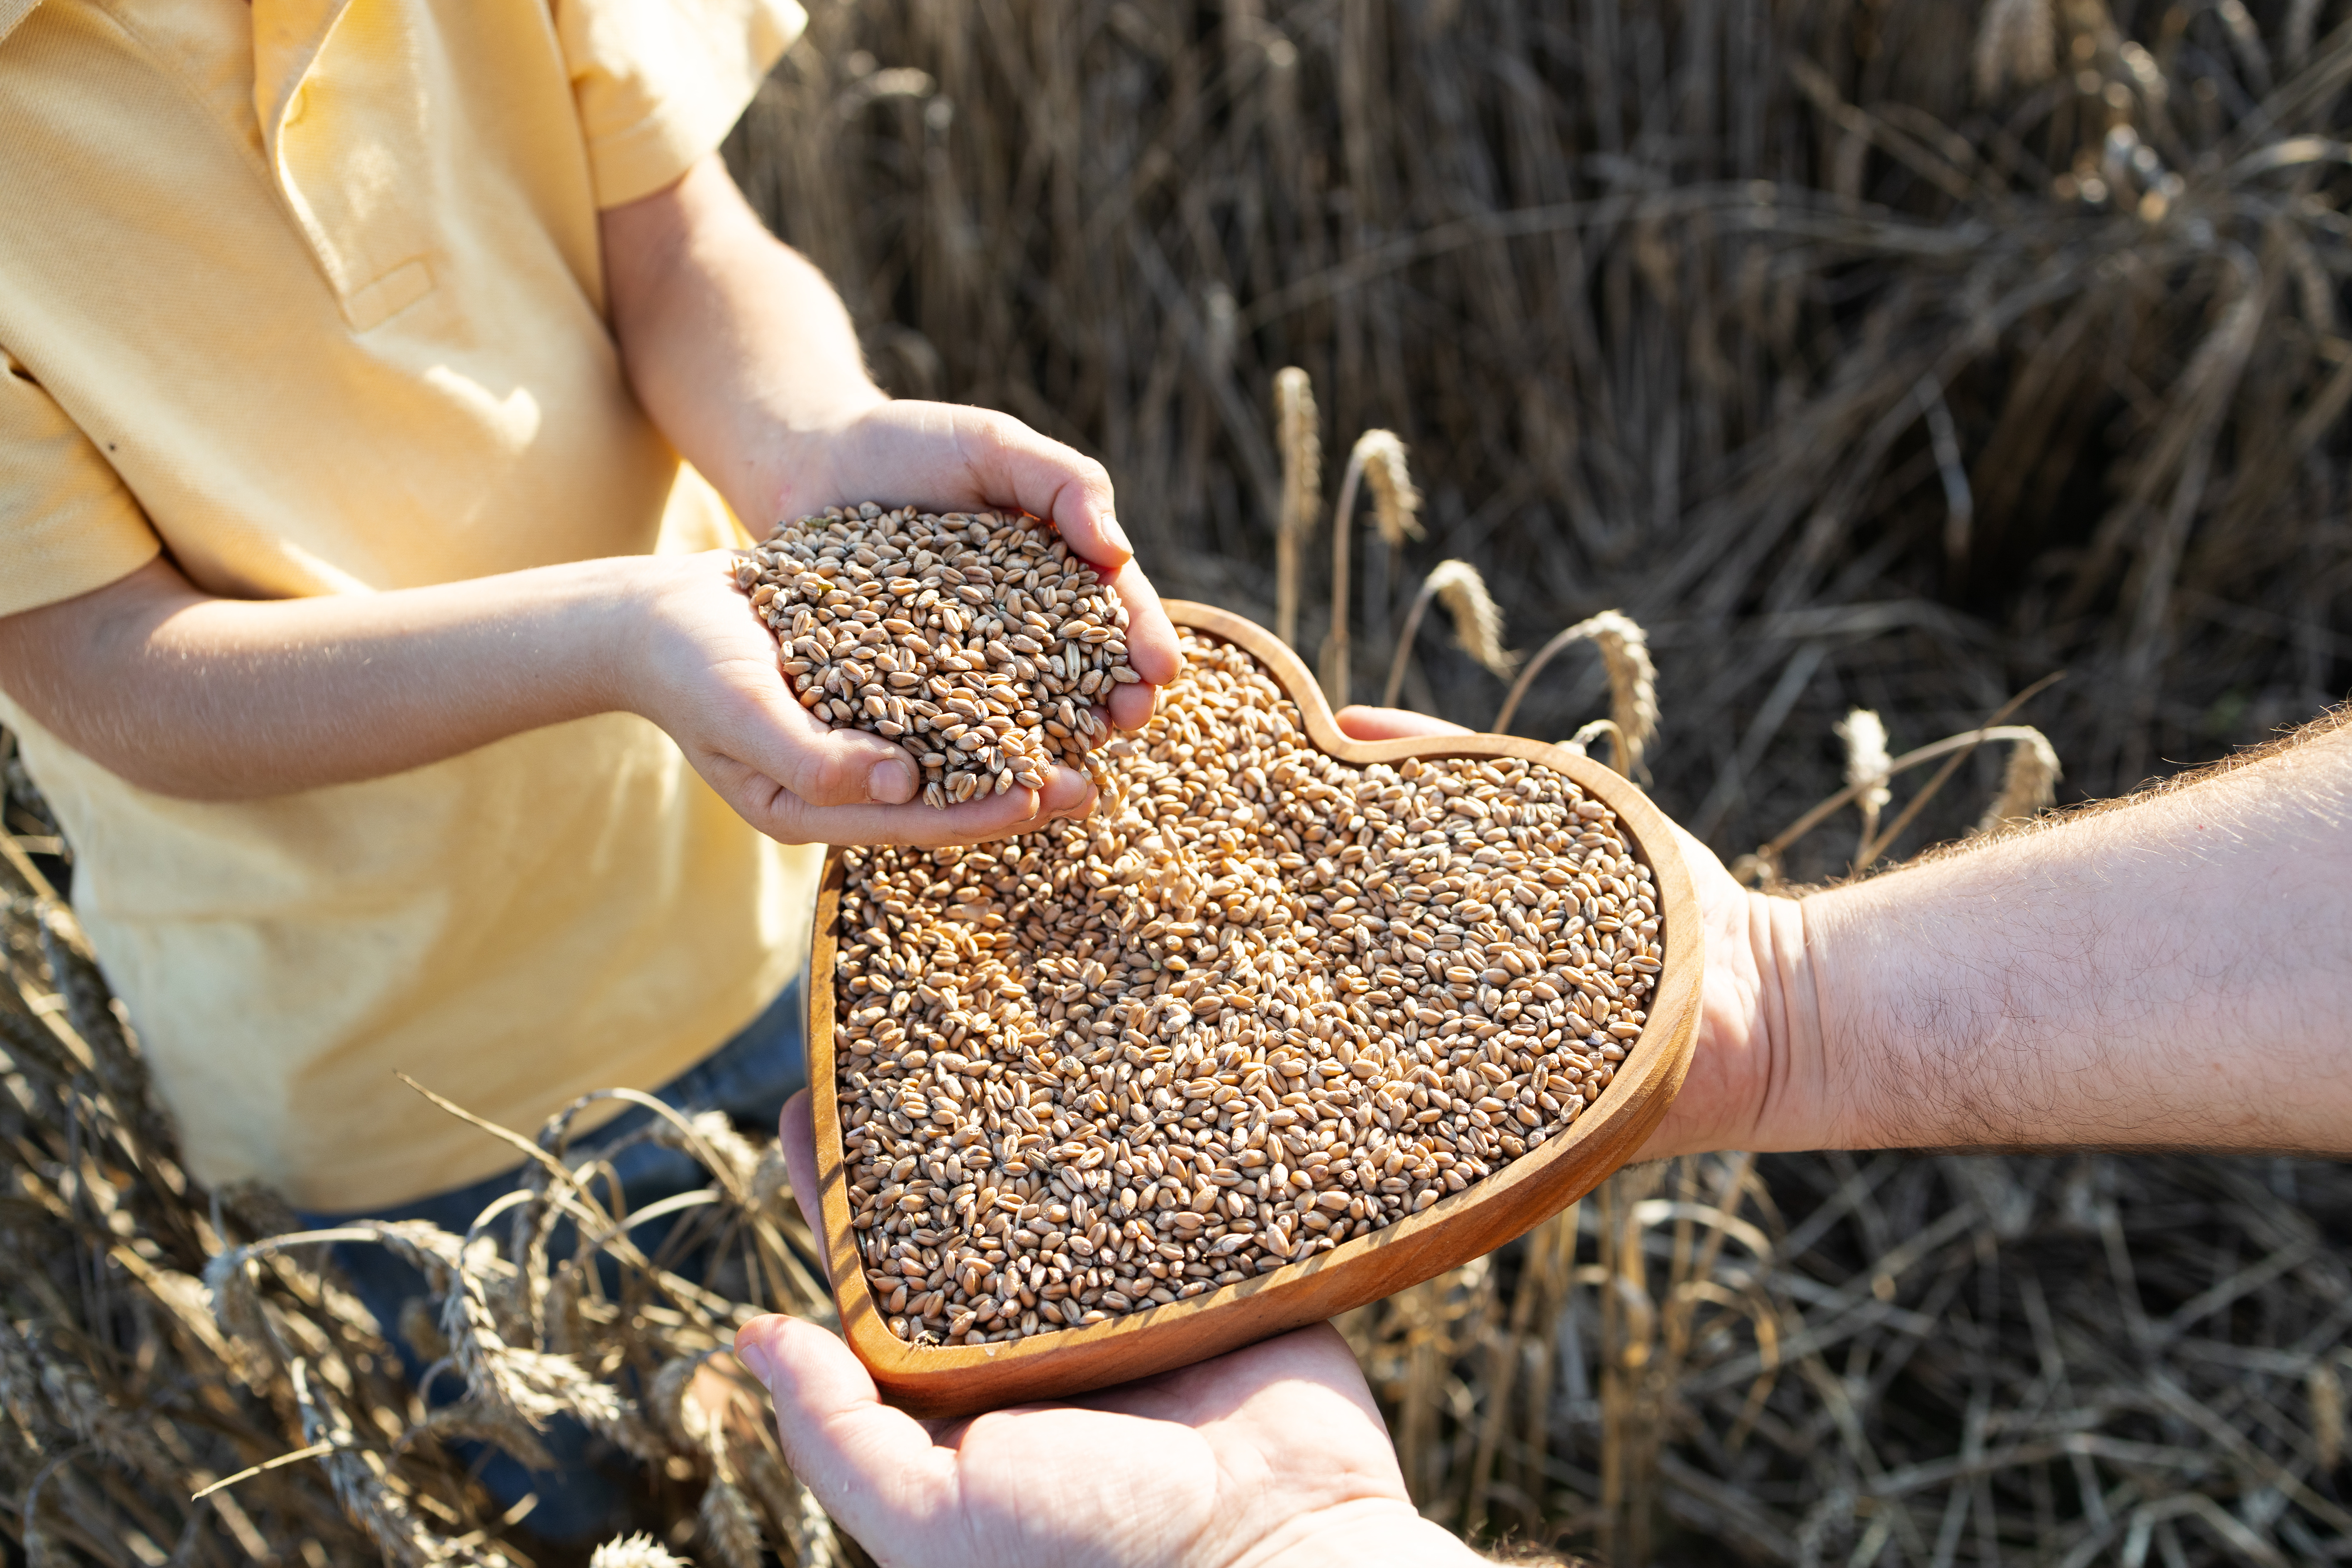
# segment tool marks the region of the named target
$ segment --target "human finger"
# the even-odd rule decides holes
[[[1174,680],[1184,664],[1178,635],[1157,593],[1139,564],[1130,559],[1115,574],[1110,585],[1129,617],[1126,635],[1129,665],[1149,688],[1165,687]],[[1150,690],[1131,695],[1126,688],[1112,694],[1113,720],[1125,729],[1138,728],[1149,719],[1154,693]]]
[[[1366,741],[1434,735],[1465,735],[1475,733],[1465,727],[1408,710],[1355,705],[1341,709],[1335,716],[1339,728],[1352,738]]]
[[[1116,517],[1111,479],[1100,463],[1009,416],[987,410],[956,410],[955,433],[960,455],[975,491],[991,505],[1010,507],[1052,522],[1074,552],[1109,576],[1132,558],[1132,547]]]
[[[713,756],[698,758],[698,765],[734,809],[762,833],[786,843],[891,844],[933,847],[977,843],[1038,831],[1056,819],[1085,816],[1092,808],[1096,791],[1085,776],[1062,764],[1048,770],[1042,789],[1017,786],[940,810],[917,800],[905,804],[813,806],[776,779],[730,757]]]
[[[773,781],[809,807],[897,806],[914,801],[922,779],[917,762],[903,746],[873,732],[851,726],[833,726],[801,706],[780,674],[770,669],[721,668],[725,694],[710,707],[709,744],[751,771]]]
[[[737,1331],[736,1355],[769,1390],[780,1440],[791,1472],[810,1487],[825,1510],[884,1560],[907,1560],[935,1534],[932,1521],[952,1486],[953,1455],[936,1447],[928,1430],[911,1416],[881,1404],[873,1377],[841,1340],[822,1327],[785,1315],[755,1318]]]
[[[812,1233],[822,1237],[825,1232],[821,1212],[813,1120],[813,1097],[810,1090],[803,1088],[789,1098],[780,1112],[778,1136],[786,1165],[792,1192]]]

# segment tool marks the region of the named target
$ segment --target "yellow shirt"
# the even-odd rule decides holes
[[[716,494],[680,462],[631,398],[604,319],[597,212],[663,188],[717,144],[803,20],[793,0],[0,0],[0,615],[100,589],[164,550],[206,592],[247,600],[378,591],[606,555],[719,548],[741,537]],[[512,1152],[436,1111],[391,1077],[396,1068],[482,1114],[523,1130],[590,1088],[657,1085],[719,1045],[773,997],[803,950],[815,852],[776,847],[734,817],[655,727],[624,715],[549,727],[395,777],[247,803],[190,803],[134,789],[0,702],[77,854],[74,902],[147,1049],[200,1178],[266,1180],[307,1209],[380,1207],[465,1184],[513,1162]]]

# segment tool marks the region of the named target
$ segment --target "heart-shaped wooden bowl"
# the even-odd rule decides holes
[[[1299,708],[1310,743],[1339,760],[1358,765],[1420,758],[1515,757],[1555,768],[1611,810],[1659,888],[1663,963],[1645,1026],[1601,1095],[1564,1131],[1432,1207],[1311,1259],[1185,1300],[1013,1341],[918,1347],[893,1334],[869,1290],[854,1232],[836,1090],[835,972],[844,869],[838,851],[829,857],[817,906],[809,980],[808,1058],[827,1264],[846,1338],[888,1400],[921,1416],[957,1416],[1017,1403],[1070,1396],[1176,1368],[1332,1316],[1433,1277],[1514,1239],[1585,1194],[1633,1156],[1664,1116],[1687,1069],[1700,1004],[1704,943],[1694,889],[1666,818],[1622,776],[1565,748],[1498,735],[1453,735],[1359,743],[1342,734],[1307,666],[1274,636],[1247,620],[1211,606],[1172,600],[1165,607],[1174,622],[1240,646],[1262,665]]]

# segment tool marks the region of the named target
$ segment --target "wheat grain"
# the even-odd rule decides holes
[[[1655,887],[1609,810],[1552,768],[1507,758],[1348,767],[1309,747],[1297,709],[1242,649],[1187,632],[1187,666],[1148,728],[1101,751],[1126,804],[1109,816],[974,850],[849,850],[835,977],[836,1063],[856,1231],[870,1289],[898,1333],[967,1343],[1095,1321],[1246,1280],[1426,1208],[1558,1133],[1601,1092],[1640,1032],[1661,960]]]
[[[860,727],[903,744],[921,768],[923,799],[936,809],[1013,788],[1040,789],[1056,758],[1086,769],[1088,745],[1107,728],[1095,709],[1117,685],[1139,679],[1127,663],[1128,612],[1106,582],[1043,523],[990,513],[934,515],[868,503],[783,525],[738,563],[737,580],[780,644],[781,666],[801,705],[830,725]]]

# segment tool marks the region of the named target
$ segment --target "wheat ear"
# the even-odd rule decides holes
[[[1505,733],[1536,675],[1559,652],[1577,642],[1591,640],[1601,653],[1611,685],[1613,766],[1627,778],[1641,766],[1642,755],[1655,734],[1659,717],[1655,689],[1655,669],[1643,627],[1618,610],[1601,612],[1557,633],[1526,664],[1498,712],[1493,725],[1496,733]]]
[[[1857,847],[1857,852],[1875,837],[1880,813],[1892,798],[1887,783],[1891,771],[1886,729],[1875,710],[1856,708],[1832,727],[1846,750],[1845,781],[1855,789],[1854,801],[1864,819]]]
[[[675,1556],[646,1534],[641,1533],[604,1542],[596,1548],[590,1560],[590,1568],[691,1568],[690,1561]]]
[[[1321,461],[1319,419],[1308,375],[1297,366],[1278,371],[1275,382],[1278,444],[1282,462],[1282,490],[1277,522],[1276,632],[1286,645],[1296,646],[1298,607],[1299,557],[1305,539],[1314,526],[1320,501]]]
[[[2039,730],[2030,727],[2015,727],[2020,733],[2014,737],[1999,793],[1974,831],[1985,834],[2016,822],[2029,820],[2054,803],[2054,785],[2063,773],[2054,748]]]
[[[1405,444],[1391,431],[1372,430],[1360,439],[1354,456],[1362,462],[1364,480],[1371,488],[1376,526],[1383,543],[1392,549],[1401,548],[1407,538],[1419,539],[1426,534],[1417,516],[1423,499],[1411,476]]]
[[[1502,614],[1475,568],[1466,561],[1453,558],[1439,563],[1423,581],[1399,636],[1383,696],[1383,706],[1395,706],[1412,642],[1433,597],[1445,608],[1454,622],[1457,643],[1478,663],[1499,676],[1507,677],[1517,666],[1519,655],[1502,646]]]
[[[1973,69],[1975,90],[1981,100],[1994,99],[2009,81],[2029,89],[2051,78],[2056,73],[2055,23],[2049,0],[1990,0],[1983,11],[1974,47]]]
[[[1321,660],[1321,682],[1330,706],[1336,710],[1349,701],[1351,649],[1350,621],[1352,521],[1360,485],[1369,483],[1373,496],[1376,528],[1384,545],[1393,551],[1408,536],[1420,537],[1422,530],[1415,516],[1422,499],[1411,478],[1403,442],[1390,430],[1375,429],[1365,432],[1356,442],[1344,472],[1333,514],[1332,617]]]

